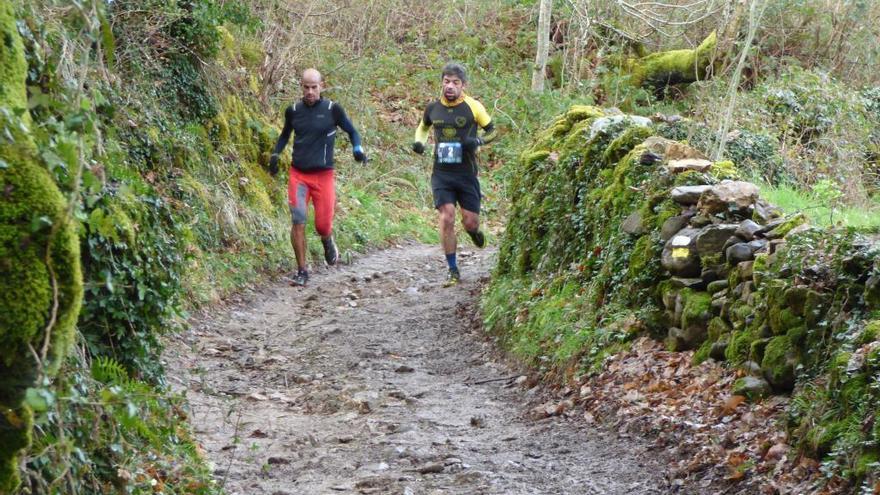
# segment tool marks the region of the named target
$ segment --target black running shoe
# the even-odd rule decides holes
[[[335,265],[338,261],[338,250],[332,236],[322,240],[324,250],[325,260],[327,264],[331,266]]]
[[[485,237],[482,231],[478,230],[473,232],[467,231],[468,234],[474,243],[476,247],[481,248],[485,247]]]
[[[307,283],[309,279],[308,271],[300,269],[294,277],[290,279],[290,285],[295,286],[304,287]]]
[[[456,268],[450,268],[448,274],[446,282],[442,285],[445,287],[450,287],[456,285],[460,282],[460,271]]]

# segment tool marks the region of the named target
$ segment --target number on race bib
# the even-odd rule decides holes
[[[463,148],[460,142],[443,142],[438,143],[437,152],[437,162],[443,164],[460,164],[462,161]]]

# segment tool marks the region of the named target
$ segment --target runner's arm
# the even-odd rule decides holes
[[[344,131],[348,134],[352,145],[353,149],[362,147],[361,138],[358,132],[344,110],[339,104],[334,102],[332,110],[336,124]]]
[[[282,152],[288,143],[293,130],[294,109],[292,105],[285,110],[285,119],[283,129],[273,150],[272,155],[277,157]]]
[[[430,128],[432,124],[429,115],[429,108],[426,108],[423,116],[415,132],[414,141],[412,144],[412,150],[419,154],[423,153],[428,140]]]
[[[498,133],[491,118],[483,105],[476,100],[470,99],[468,102],[471,106],[475,121],[483,131],[483,135],[478,138],[478,145],[488,144],[497,138]]]
[[[336,125],[343,129],[349,136],[352,146],[352,150],[355,161],[366,163],[367,158],[361,143],[361,137],[342,107],[338,104],[333,104],[332,111]]]
[[[498,134],[497,130],[491,121],[483,128],[483,133],[480,139],[482,142],[482,144],[487,144],[493,141],[497,138]]]

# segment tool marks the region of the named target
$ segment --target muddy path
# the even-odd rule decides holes
[[[542,401],[540,388],[526,389],[481,332],[475,310],[481,278],[485,278],[491,265],[491,250],[461,255],[463,282],[455,288],[442,288],[445,265],[435,246],[410,244],[368,254],[349,265],[314,273],[308,288],[293,288],[281,283],[260,289],[249,303],[196,318],[191,329],[168,343],[166,358],[172,383],[185,392],[191,405],[191,422],[214,467],[216,480],[229,494],[614,494],[667,493],[662,466],[640,444],[591,429],[578,420],[578,415],[536,419],[529,411]]]

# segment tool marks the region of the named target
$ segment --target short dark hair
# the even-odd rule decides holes
[[[466,70],[464,66],[458,63],[450,62],[445,65],[442,70],[441,77],[450,76],[454,76],[459,78],[463,83],[467,83],[467,74]]]

